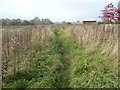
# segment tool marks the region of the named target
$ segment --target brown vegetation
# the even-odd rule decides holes
[[[62,29],[66,31],[65,32],[72,37],[78,42],[86,46],[86,52],[91,51],[95,48],[101,46],[102,46],[102,51],[101,53],[109,52],[109,55],[110,59],[114,56],[117,60],[118,42],[118,34],[117,25],[108,25],[110,24],[104,25],[103,24],[99,25],[88,26],[80,25],[61,25],[53,26],[55,25],[31,26],[13,27],[3,27],[2,34],[2,42],[3,40],[2,46],[3,50],[2,51],[2,55],[3,69],[2,71],[4,80],[7,75],[14,73],[14,74],[18,71],[24,68],[22,67],[30,67],[31,65],[31,61],[34,56],[35,52],[39,51],[39,50],[44,52],[45,51],[46,51],[48,46],[47,39],[52,33],[51,31],[55,28],[57,27]],[[24,64],[23,61],[21,64],[21,60],[24,60]],[[117,61],[115,64],[117,68]],[[11,61],[12,59],[12,62],[8,62]],[[27,58],[27,59],[25,58],[26,56]],[[11,67],[13,68],[10,68]]]

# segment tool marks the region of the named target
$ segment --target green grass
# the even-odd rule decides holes
[[[110,58],[108,54],[108,53],[101,54],[101,48],[99,47],[94,48],[92,51],[86,52],[85,46],[81,45],[80,45],[76,42],[70,37],[65,34],[63,30],[56,29],[54,30],[53,31],[53,35],[49,37],[49,51],[43,53],[39,51],[38,50],[33,60],[31,68],[19,71],[19,72],[14,75],[9,76],[8,75],[7,80],[4,84],[4,87],[7,88],[22,88],[20,87],[27,88],[54,88],[68,88],[72,87],[77,88],[83,87],[81,88],[108,88],[117,87],[118,85],[117,68],[111,63],[116,61],[116,58],[115,58],[111,61],[108,59]]]

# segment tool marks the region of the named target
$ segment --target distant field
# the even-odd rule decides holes
[[[118,25],[116,24],[109,24],[103,25],[105,24],[101,24],[99,25],[45,25],[37,26],[7,27],[3,27],[2,32],[2,45],[3,51],[2,49],[3,71],[2,69],[3,77],[3,87],[6,88],[49,88],[47,87],[53,88],[51,87],[60,88],[81,88],[79,87],[88,88],[105,88],[118,87]]]

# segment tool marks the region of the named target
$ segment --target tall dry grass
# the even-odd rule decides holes
[[[82,44],[86,45],[86,49],[89,50],[90,50],[97,46],[102,46],[103,50],[102,54],[103,53],[106,52],[110,52],[111,55],[117,55],[118,47],[118,25],[109,24],[103,25],[104,24],[100,25],[78,25],[68,26],[64,26],[65,31],[71,35],[71,36],[75,38],[75,40],[81,44]]]
[[[109,53],[110,60],[112,60],[112,58],[116,58],[116,62],[114,64],[117,68],[118,52],[118,25],[109,24],[105,25],[101,24],[101,25],[79,25],[55,25],[31,26],[13,27],[3,27],[2,36],[2,44],[3,50],[2,48],[2,53],[3,59],[2,57],[3,65],[3,78],[5,78],[8,74],[13,73],[15,73],[21,69],[25,66],[30,67],[32,63],[31,62],[32,58],[33,58],[35,53],[39,51],[43,51],[42,52],[46,51],[48,47],[48,43],[47,40],[52,33],[52,30],[56,28],[60,28],[64,30],[65,30],[66,33],[72,37],[80,44],[85,46],[86,48],[86,52],[90,52],[96,48],[97,47],[99,47],[101,50],[101,54],[108,53]],[[23,60],[24,62],[24,63],[20,61]]]
[[[120,25],[114,24],[98,24],[96,25],[77,25],[69,26],[71,25],[65,26],[63,26],[64,30],[78,42],[80,42],[78,43],[84,45],[86,49],[86,53],[90,53],[94,51],[96,49],[100,49],[101,53],[100,51],[101,55],[103,55],[107,53],[108,55],[109,60],[112,61],[113,65],[114,68],[115,66],[117,70],[118,68],[118,26]]]

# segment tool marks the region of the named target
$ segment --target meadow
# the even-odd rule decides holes
[[[116,24],[107,24],[85,25],[74,25],[65,24],[61,25],[47,25],[21,26],[6,26],[2,28],[2,70],[3,88],[109,88],[118,87],[118,25]]]

